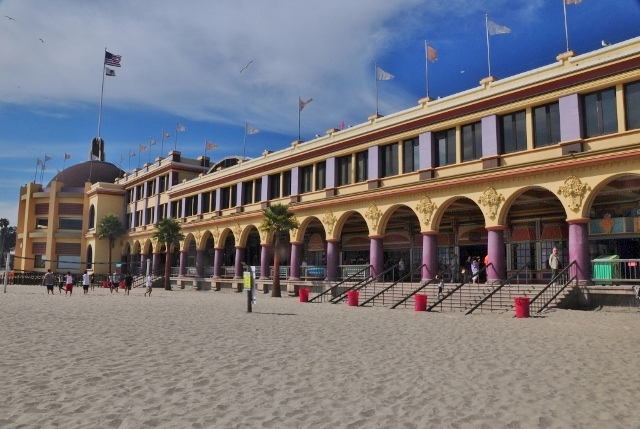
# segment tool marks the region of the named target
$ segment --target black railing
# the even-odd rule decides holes
[[[530,301],[529,306],[530,312],[534,311],[538,313],[542,312],[546,308],[571,284],[575,281],[577,277],[575,273],[577,270],[577,262],[574,260],[555,277],[551,279],[551,282],[544,288]]]
[[[346,299],[349,292],[354,291],[358,291],[365,288],[369,285],[378,281],[383,281],[384,277],[388,274],[394,272],[398,266],[398,264],[392,266],[385,270],[381,273],[371,277],[362,282],[360,282],[345,290],[340,294],[331,299],[330,302],[334,304],[338,303]]]
[[[427,307],[426,311],[431,311],[440,304],[440,309],[442,312],[443,306],[443,302],[448,301],[449,306],[449,310],[453,310],[453,299],[448,299],[451,297],[462,289],[466,285],[468,280],[473,280],[474,277],[479,279],[481,275],[485,274],[488,268],[493,265],[490,263],[479,270],[475,275],[469,276],[465,276],[460,284],[450,291],[446,293],[443,297],[438,299],[435,303]],[[458,306],[461,308],[463,305],[462,297],[462,293],[459,293]]]
[[[309,299],[309,302],[312,302],[317,299],[324,301],[328,294],[332,295],[332,300],[334,296],[335,297],[339,287],[343,286],[347,283],[355,280],[360,279],[357,283],[349,288],[355,286],[368,280],[367,278],[362,278],[362,274],[367,270],[373,267],[369,265],[344,279],[321,293]]]
[[[384,296],[386,292],[391,290],[395,291],[396,286],[401,285],[401,294],[404,295],[404,291],[405,281],[408,280],[409,285],[413,285],[412,278],[417,273],[421,273],[422,268],[427,266],[423,264],[410,272],[404,275],[400,278],[388,286],[383,288],[380,292],[376,293],[371,297],[362,302],[359,306],[364,306],[370,302],[372,302],[375,306],[375,299],[382,295],[382,305],[385,305]],[[425,286],[421,286],[418,290],[415,290],[408,295],[405,300],[414,295],[417,291],[421,290]],[[410,287],[413,289],[413,286]]]
[[[518,293],[520,293],[520,275],[530,269],[529,264],[525,264],[505,280],[500,281],[498,286],[485,295],[481,300],[473,305],[465,314],[467,315],[473,313],[477,309],[483,307],[485,302],[489,301],[490,312],[492,311],[494,298],[499,302],[503,302],[503,298],[502,292],[505,286],[511,286],[513,280],[515,280],[518,287]],[[511,289],[508,287],[509,299],[511,296]],[[505,308],[500,305],[501,310]]]

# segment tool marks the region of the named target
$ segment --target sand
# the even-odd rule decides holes
[[[152,298],[143,298],[144,289],[134,289],[129,297],[100,289],[85,296],[76,288],[72,297],[46,295],[45,287],[9,286],[7,294],[0,294],[0,428],[20,428],[614,428],[640,428],[640,316],[632,309],[592,312],[556,310],[535,318],[515,319],[509,314],[424,313],[409,309],[363,308],[340,305],[299,303],[297,298],[259,296],[253,313],[246,313],[246,295],[228,291],[212,292],[154,290]]]

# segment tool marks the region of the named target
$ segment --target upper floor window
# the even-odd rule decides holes
[[[368,180],[368,151],[367,150],[356,153],[356,163],[355,168],[356,182],[363,182]]]
[[[72,230],[81,230],[82,228],[82,224],[83,220],[80,218],[81,219],[73,218],[61,218],[63,217],[59,218],[59,229]]]
[[[337,180],[337,186],[347,185],[351,183],[351,170],[352,156],[350,155],[340,157],[336,158]]]
[[[251,181],[243,183],[243,196],[242,194],[243,201],[243,205],[253,204],[253,181]]]
[[[270,175],[269,178],[269,199],[275,199],[280,198],[280,192],[281,176],[278,172],[278,174]]]
[[[533,108],[534,140],[534,148],[543,147],[555,144],[560,142],[560,124],[559,103],[555,102],[549,104]]]
[[[582,109],[584,125],[584,134],[586,138],[618,132],[617,120],[616,97],[615,88],[609,88],[607,89],[586,94],[582,98]]]
[[[505,115],[500,118],[501,130],[502,153],[511,153],[526,150],[527,146],[526,135],[526,118],[525,111],[520,111],[511,114]]]
[[[211,194],[210,192],[206,192],[202,194],[201,203],[201,208],[200,206],[201,213],[209,213],[211,210],[210,203],[211,205]]]
[[[92,204],[90,207],[89,214],[88,225],[88,229],[94,229],[95,227],[95,206]]]
[[[399,174],[398,143],[392,144],[380,147],[380,175],[382,178]]]
[[[255,202],[259,202],[262,201],[262,178],[259,178],[255,180],[255,185],[254,190],[255,194],[254,199]]]
[[[316,164],[316,190],[322,190],[326,188],[326,161],[323,161]]]
[[[403,143],[403,172],[405,173],[414,172],[419,170],[419,138],[412,138],[414,139],[405,140]]]
[[[313,166],[309,165],[299,168],[299,181],[300,181],[299,185],[300,193],[307,193],[312,191],[312,182]]]
[[[219,188],[220,194],[220,210],[228,209],[230,206],[230,200],[231,196],[230,187]]]
[[[635,82],[625,85],[624,89],[626,122],[626,129],[628,130],[640,128],[640,80],[639,82]]]
[[[158,184],[158,193],[161,193],[165,191],[166,189],[166,185],[168,177],[167,175],[159,177]]]
[[[482,128],[481,123],[479,120],[478,122],[461,126],[462,140],[462,161],[465,162],[482,158]]]
[[[456,140],[455,129],[452,129],[441,131],[435,133],[435,147],[437,156],[438,166],[450,165],[456,163]]]
[[[47,229],[48,227],[48,218],[36,218],[36,229]]]
[[[172,201],[170,206],[171,212],[171,217],[175,219],[177,219],[181,217],[180,208],[180,204],[179,206],[180,201]]]

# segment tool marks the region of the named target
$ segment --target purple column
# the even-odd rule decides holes
[[[491,264],[487,269],[487,282],[495,282],[505,279],[506,267],[505,263],[506,259],[504,240],[504,226],[499,226],[495,227],[487,228],[488,234],[488,248],[489,264]]]
[[[579,283],[591,283],[590,271],[589,248],[587,227],[588,219],[578,219],[566,222],[569,224],[569,263],[575,260],[577,264],[576,268],[571,270],[571,276],[575,275]]]
[[[298,280],[300,277],[300,264],[302,245],[301,243],[291,243],[291,247],[290,276],[290,280]]]
[[[187,251],[180,251],[179,271],[179,275],[183,277],[186,273],[187,257]]]
[[[261,244],[261,255],[260,262],[261,270],[260,279],[269,279],[270,269],[270,244]]]
[[[422,281],[434,279],[438,272],[437,236],[437,234],[434,230],[423,234],[423,243],[422,262],[424,266],[422,269]]]
[[[161,262],[162,254],[160,253],[155,253],[153,254],[152,265],[152,272],[155,274],[159,274],[159,269]]]
[[[371,277],[374,278],[378,276],[383,272],[384,266],[383,244],[383,240],[382,236],[370,236],[370,265],[372,266],[371,271]],[[382,280],[381,278],[378,280]]]
[[[242,263],[244,259],[244,254],[245,248],[239,246],[235,248],[235,273],[234,278],[242,278],[243,276],[243,270]]]
[[[217,279],[221,278],[221,270],[223,255],[223,249],[221,248],[215,248],[214,251],[214,269],[213,278]]]
[[[146,273],[146,265],[147,255],[145,254],[141,254],[140,263],[141,261],[141,273],[144,274]]]
[[[203,267],[204,263],[205,253],[204,251],[198,250],[196,254],[196,277],[203,277]]]
[[[327,275],[326,280],[334,280],[338,279],[338,253],[339,239],[327,239],[327,252],[326,261],[327,265],[326,269]]]

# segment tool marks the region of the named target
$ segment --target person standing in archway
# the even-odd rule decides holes
[[[559,272],[560,262],[558,255],[558,251],[557,247],[553,247],[552,253],[551,254],[549,258],[549,265],[552,271],[552,275],[551,276],[553,282],[557,276]]]

